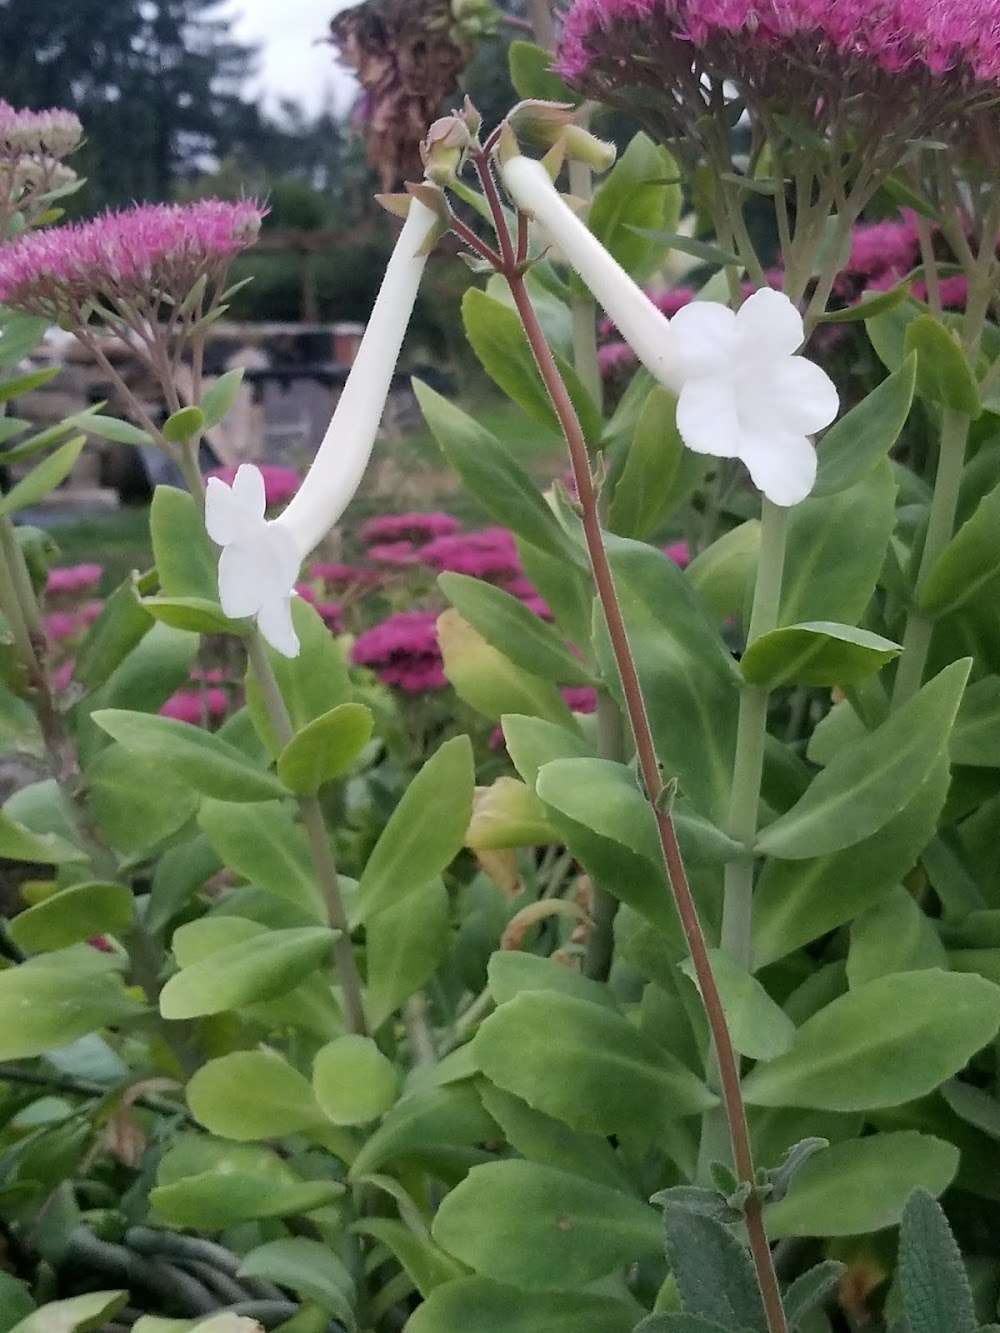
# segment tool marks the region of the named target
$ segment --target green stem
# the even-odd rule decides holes
[[[752,968],[752,908],[754,877],[753,843],[756,835],[767,730],[769,690],[746,684],[741,692],[727,832],[745,848],[741,857],[725,865],[723,911],[720,943],[723,950],[749,972]],[[761,544],[747,645],[776,628],[778,620],[789,512],[764,498],[762,504]],[[720,1107],[703,1116],[698,1173],[699,1179],[707,1180],[711,1162],[727,1160],[729,1144],[726,1117]],[[718,1086],[719,1072],[714,1054],[709,1061],[708,1078],[711,1085]]]
[[[611,971],[614,948],[614,922],[619,906],[618,900],[601,887],[597,882],[593,882],[592,925],[587,940],[584,968],[585,974],[592,979],[606,981]],[[602,691],[599,696],[597,713],[598,751],[601,757],[621,763],[625,757],[625,728],[621,711],[611,697]]]
[[[298,801],[301,816],[307,833],[315,874],[326,904],[329,923],[337,933],[333,948],[334,960],[344,999],[345,1016],[351,1033],[367,1035],[368,1029],[363,1003],[363,989],[351,941],[349,923],[339,885],[338,873],[321,806],[316,797],[301,796]],[[294,737],[292,723],[261,635],[255,629],[249,637],[248,652],[252,668],[259,685],[272,728],[280,745],[284,747]]]
[[[970,424],[970,418],[948,408],[943,415],[938,467],[925,540],[916,585],[917,598],[930,571],[950,539],[954,528]],[[932,639],[934,622],[915,607],[909,613],[903,638],[903,648],[895,679],[892,702],[894,708],[899,707],[920,689]]]

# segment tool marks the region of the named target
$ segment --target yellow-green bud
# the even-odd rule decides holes
[[[431,125],[424,140],[420,143],[420,153],[427,179],[439,185],[448,184],[460,170],[466,153],[471,143],[470,131],[463,117],[453,114],[439,119]]]
[[[567,158],[584,163],[598,173],[602,173],[610,169],[615,163],[617,152],[615,145],[600,139],[580,125],[572,124],[567,126],[563,134],[563,141]]]
[[[518,103],[508,115],[507,121],[519,136],[532,143],[548,147],[555,143],[572,122],[575,108],[570,104],[530,99]]]

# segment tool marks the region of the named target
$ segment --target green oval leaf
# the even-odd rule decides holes
[[[211,1133],[223,1138],[241,1141],[284,1137],[323,1125],[323,1118],[308,1080],[274,1050],[262,1049],[241,1051],[207,1062],[192,1077],[186,1089],[186,1098],[194,1118]]]
[[[524,991],[502,1006],[481,1026],[472,1045],[474,1055],[484,1073],[500,1087],[520,1097],[531,1106],[579,1130],[607,1134],[630,1131],[646,1138],[665,1120],[693,1114],[714,1105],[714,1096],[692,1073],[638,1031],[623,1016],[606,1007],[552,991]]]
[[[399,1085],[397,1072],[394,1065],[379,1049],[371,1038],[349,1034],[328,1043],[316,1054],[313,1067],[312,1084],[317,1102],[328,1119],[338,1125],[362,1125],[377,1119],[388,1111],[396,1099]]]
[[[515,1283],[526,1290],[576,1290],[621,1266],[660,1252],[660,1221],[654,1209],[623,1192],[535,1163],[512,1160],[477,1166],[444,1199],[435,1217],[432,1234],[440,1245],[481,1274],[500,1282]]]
[[[922,1187],[935,1195],[942,1194],[954,1178],[959,1162],[959,1149],[937,1138],[909,1131],[879,1134],[838,1143],[809,1159],[794,1177],[786,1198],[767,1207],[765,1215],[768,1234],[773,1240],[791,1236],[854,1236],[880,1231],[898,1223],[911,1190]]]
[[[238,367],[224,373],[210,385],[203,394],[199,405],[202,416],[204,429],[210,429],[223,420],[235,402],[244,376],[244,367]]]
[[[218,1013],[286,993],[298,985],[329,956],[335,932],[318,927],[271,931],[220,950],[204,960],[183,968],[168,980],[160,996],[160,1009],[164,1018],[178,1020]]]
[[[795,1040],[795,1025],[768,994],[762,985],[722,949],[710,950],[712,969],[729,1026],[733,1045],[739,1053],[755,1060],[768,1061],[786,1053]],[[681,971],[697,986],[696,975],[690,958],[680,964]]]
[[[110,973],[75,968],[57,952],[0,972],[0,1060],[23,1059],[62,1047],[99,1028],[124,1022],[141,1014],[144,1007],[126,992],[118,976]]]
[[[934,563],[918,592],[918,605],[926,615],[938,617],[955,610],[981,594],[1000,576],[1000,484],[982,499],[970,517],[964,522]]]
[[[604,247],[636,281],[642,282],[661,264],[668,246],[661,236],[675,234],[680,217],[682,200],[678,166],[671,154],[640,131],[632,139],[596,191],[587,218],[588,226]]]
[[[880,977],[832,1001],[802,1025],[791,1051],[770,1063],[757,1065],[744,1081],[744,1096],[751,1105],[798,1106],[837,1111],[865,1110],[898,1105],[928,1094],[967,1063],[1000,1030],[1000,989],[979,976],[929,969]]]
[[[94,882],[73,885],[57,892],[38,904],[18,914],[8,923],[7,932],[16,945],[27,954],[60,949],[105,933],[116,935],[126,932],[132,924],[134,913],[134,900],[131,890],[123,884]]]
[[[829,622],[814,622],[783,627],[760,636],[749,645],[740,662],[741,671],[749,683],[770,689],[790,684],[846,686],[859,683],[877,672],[901,651],[900,645],[869,631]]]
[[[189,440],[202,431],[205,425],[205,418],[200,408],[193,406],[187,406],[179,409],[168,416],[162,427],[165,438],[172,443],[182,444]]]
[[[94,1292],[64,1300],[48,1303],[30,1314],[11,1329],[9,1333],[88,1333],[101,1328],[126,1306],[129,1296],[127,1290]]]
[[[450,1282],[437,1288],[409,1319],[405,1333],[519,1333],[630,1333],[635,1323],[635,1306],[609,1297],[573,1292],[526,1292],[519,1286],[505,1286],[474,1276]]]
[[[370,710],[363,705],[349,702],[340,705],[310,722],[294,736],[279,756],[277,764],[278,775],[289,789],[299,794],[315,795],[324,784],[348,773],[370,740],[374,725],[374,718]]]

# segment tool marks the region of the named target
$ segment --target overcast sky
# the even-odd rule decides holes
[[[314,44],[326,35],[330,18],[352,0],[225,0],[220,10],[233,16],[235,35],[261,46],[259,75],[250,91],[272,108],[280,97],[288,95],[315,111],[332,94],[340,107],[350,102],[353,84],[350,76],[336,65],[332,48]]]

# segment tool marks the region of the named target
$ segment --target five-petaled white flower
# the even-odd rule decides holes
[[[676,313],[670,324],[682,379],[677,409],[677,425],[684,443],[695,452],[742,459],[758,489],[778,506],[794,506],[809,495],[816,478],[817,456],[810,436],[835,420],[839,406],[838,392],[824,369],[796,353],[804,340],[803,319],[795,306],[783,293],[763,288],[749,297],[737,313],[717,303],[693,302]]]
[[[815,480],[816,454],[809,435],[833,422],[839,406],[836,388],[822,369],[796,353],[804,339],[803,321],[793,303],[783,294],[766,288],[749,297],[737,315],[719,303],[695,301],[668,320],[565,202],[541,163],[517,154],[504,163],[501,175],[516,204],[536,219],[594,295],[651,375],[679,396],[677,422],[683,442],[694,451],[722,457],[738,457],[746,464],[757,487],[774,503],[786,507],[807,497]]]
[[[366,470],[435,229],[440,225],[437,214],[414,197],[389,263],[354,363],[325,436],[301,487],[281,515],[270,521],[265,518],[265,487],[260,471],[250,463],[240,467],[231,488],[217,478],[209,479],[206,496],[206,525],[211,539],[224,548],[219,563],[219,596],[224,612],[232,618],[255,616],[259,630],[275,650],[290,658],[298,655],[300,645],[290,614],[299,565],[340,517],[355,494]]]
[[[223,548],[219,561],[218,582],[222,610],[231,618],[255,617],[260,632],[275,649],[291,658],[299,652],[299,641],[292,622],[291,603],[302,556],[294,540],[284,527],[265,518],[266,499],[263,476],[257,467],[246,463],[238,469],[231,488],[219,478],[210,478],[206,488],[205,524],[210,538]]]

